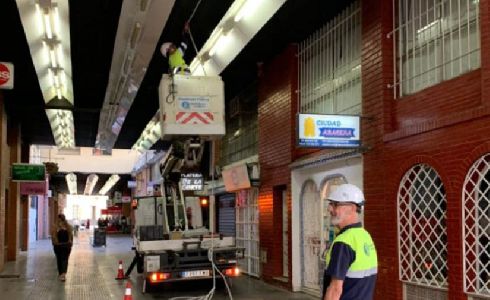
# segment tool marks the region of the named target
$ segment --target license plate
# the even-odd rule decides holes
[[[199,270],[195,271],[188,271],[182,272],[182,276],[185,278],[196,277],[200,277],[209,276],[210,272],[209,270]]]

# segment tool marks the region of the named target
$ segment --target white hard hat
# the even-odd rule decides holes
[[[170,47],[173,44],[170,42],[166,42],[162,44],[160,50],[163,56],[166,57],[167,57],[167,52]]]
[[[332,192],[330,194],[326,199],[337,202],[347,202],[356,204],[362,206],[365,200],[363,192],[356,186],[351,184],[341,184]]]

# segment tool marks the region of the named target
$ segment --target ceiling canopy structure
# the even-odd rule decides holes
[[[103,149],[131,149],[158,109],[158,87],[162,74],[168,70],[167,63],[158,50],[164,41],[179,41],[185,21],[189,20],[192,36],[197,52],[192,45],[186,53],[186,61],[191,62],[206,44],[235,1],[231,0],[180,0],[176,1],[136,0],[132,1],[110,0],[63,1],[59,0],[1,0],[0,5],[0,18],[7,26],[0,44],[0,61],[13,63],[15,68],[14,89],[2,91],[9,120],[21,125],[22,139],[25,144],[57,145],[67,147],[99,147]],[[257,80],[257,63],[266,62],[292,43],[299,43],[353,1],[291,0],[276,0],[283,2],[274,14],[228,63],[220,72],[225,84],[225,96],[227,100],[233,98],[246,84]],[[28,20],[30,14],[34,14],[36,9],[40,10],[37,23]],[[49,33],[46,20],[53,21],[53,32]],[[66,132],[73,132],[73,141],[63,138]],[[55,13],[59,15],[60,24],[56,25]],[[55,121],[66,115],[67,121]],[[266,0],[247,0],[259,3]],[[158,142],[155,147],[163,147]]]

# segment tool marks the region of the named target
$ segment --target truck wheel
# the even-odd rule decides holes
[[[144,262],[143,257],[139,257],[137,260],[137,265],[136,263],[137,271],[140,274],[144,272]]]

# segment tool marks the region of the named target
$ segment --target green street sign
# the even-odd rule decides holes
[[[12,164],[11,173],[11,177],[12,181],[16,181],[20,182],[25,181],[45,181],[45,165],[23,164]]]

